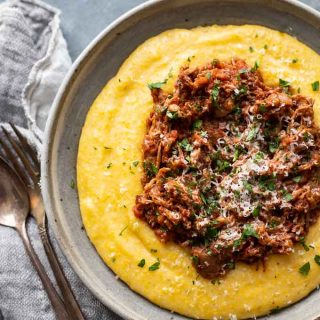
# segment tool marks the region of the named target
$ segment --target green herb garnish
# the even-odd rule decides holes
[[[159,269],[160,267],[160,261],[158,261],[156,262],[149,267],[149,271],[155,271]]]
[[[218,170],[219,172],[223,172],[224,171],[230,167],[230,163],[228,161],[224,160],[220,160],[218,159],[216,163],[217,165]]]
[[[146,262],[145,259],[141,259],[139,263],[136,265],[142,268],[144,267]]]
[[[254,67],[251,69],[251,72],[254,72],[258,70],[260,66],[260,62],[259,61],[255,61]]]
[[[256,136],[259,130],[259,127],[254,127],[256,128],[252,128],[249,132],[247,136],[246,141],[252,141]]]
[[[166,111],[166,115],[169,119],[173,120],[178,118],[178,112],[172,112],[168,110]]]
[[[184,138],[180,143],[179,141],[179,146],[183,149],[188,152],[191,152],[193,149],[192,145],[189,142],[187,138]]]
[[[260,104],[258,108],[261,113],[265,113],[267,110],[266,106],[264,104]]]
[[[210,80],[212,76],[211,72],[207,72],[205,76],[206,76],[206,78]]]
[[[290,82],[282,79],[279,79],[279,86],[281,87],[288,88],[290,86]]]
[[[316,82],[312,83],[312,87],[313,91],[319,91],[320,85],[319,81],[314,81]]]
[[[251,224],[246,224],[245,223],[244,228],[242,232],[242,237],[243,239],[247,239],[249,237],[254,237],[258,239],[259,239],[259,237],[255,230]]]
[[[202,126],[203,121],[199,119],[197,119],[193,124],[193,129],[200,129]]]
[[[132,164],[134,167],[137,167],[139,163],[139,161],[137,160],[135,161],[133,161]]]
[[[260,206],[262,205],[258,205],[253,211],[252,213],[253,217],[258,217],[260,213],[262,207]]]
[[[293,181],[297,183],[299,183],[301,181],[302,177],[301,176],[297,176],[293,178]]]
[[[168,79],[165,79],[165,80],[161,82],[150,83],[149,82],[148,87],[150,90],[155,89],[161,89],[162,86],[167,83]]]
[[[305,239],[303,236],[299,241],[300,245],[301,244],[305,251],[309,251],[310,249],[308,245],[306,244]]]
[[[314,260],[320,267],[320,256],[319,255],[315,255]]]
[[[146,172],[146,173],[149,177],[153,177],[154,176],[158,173],[158,169],[154,163],[150,161],[144,161],[143,166]]]
[[[206,235],[206,237],[212,239],[212,238],[216,238],[219,233],[219,230],[218,229],[213,227],[209,227],[207,230]]]
[[[293,198],[292,194],[285,190],[284,189],[283,196],[286,202],[287,201],[288,202],[292,200]]]
[[[214,107],[218,107],[218,100],[220,88],[219,84],[215,84],[213,88],[211,93],[211,97],[212,103]]]
[[[268,144],[269,151],[272,153],[274,153],[278,150],[280,142],[280,140],[277,136],[275,139]]]
[[[250,192],[254,191],[253,190],[252,186],[249,182],[245,181],[243,181],[243,184],[246,190]]]
[[[307,276],[310,270],[310,262],[305,263],[303,266],[302,265],[299,269],[299,273],[303,275],[303,276]]]

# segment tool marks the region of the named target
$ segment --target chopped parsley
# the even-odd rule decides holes
[[[268,148],[270,152],[270,153],[274,153],[278,150],[280,142],[280,140],[277,136],[273,141],[269,142],[268,147]]]
[[[211,95],[211,100],[214,107],[218,107],[218,100],[220,88],[219,84],[215,84],[212,90]]]
[[[264,46],[265,51],[266,50],[268,49],[268,45],[266,43]]]
[[[259,130],[259,127],[255,127],[253,128],[249,131],[249,132],[247,136],[246,141],[252,141],[256,136]]]
[[[104,146],[104,149],[109,150],[113,149],[112,148],[107,146]]]
[[[293,60],[292,58],[292,63],[295,64],[299,61],[298,58],[294,58]]]
[[[75,189],[75,182],[72,178],[70,185],[71,188],[74,189]]]
[[[132,164],[134,167],[137,167],[139,163],[139,161],[137,160],[135,161],[133,161]]]
[[[303,276],[307,276],[309,274],[310,268],[310,262],[308,262],[306,263],[299,268],[299,273],[303,275]]]
[[[309,251],[310,249],[308,245],[306,244],[305,239],[303,236],[299,241],[300,245],[301,244],[305,251]]]
[[[208,138],[208,134],[207,131],[200,131],[200,136],[203,138]]]
[[[206,235],[206,237],[210,239],[215,238],[218,236],[219,232],[219,230],[218,229],[213,227],[209,227],[207,230]]]
[[[166,115],[169,119],[173,120],[178,118],[178,112],[172,112],[168,110],[166,111]]]
[[[255,230],[251,224],[246,224],[245,223],[244,228],[242,232],[242,237],[243,239],[247,239],[249,237],[254,237],[258,239],[259,239],[259,237]]]
[[[241,69],[239,72],[240,76],[242,74],[244,74],[248,73],[248,69]]]
[[[159,250],[155,249],[152,249],[154,248],[150,249],[151,254],[152,253],[155,253]]]
[[[265,113],[267,110],[266,106],[264,105],[266,104],[260,104],[258,108],[261,113]]]
[[[320,267],[320,255],[315,255],[314,260]]]
[[[251,69],[251,72],[254,72],[258,70],[260,66],[260,62],[259,61],[255,61],[254,67]]]
[[[109,162],[106,167],[107,169],[111,168],[112,164],[113,163]]]
[[[161,82],[150,83],[149,82],[148,87],[150,90],[155,89],[161,89],[161,87],[165,84],[166,84],[168,79],[165,79],[165,80]]]
[[[145,259],[141,259],[139,263],[136,265],[139,266],[141,268],[143,268],[144,267],[146,262]]]
[[[260,213],[261,209],[261,205],[259,205],[253,210],[252,215],[254,217],[258,217]]]
[[[279,224],[279,222],[275,220],[272,220],[268,225],[268,227],[272,229],[278,226]]]
[[[192,145],[189,142],[187,138],[184,138],[183,140],[179,142],[179,146],[183,149],[188,152],[191,152],[193,149]]]
[[[228,161],[224,160],[223,160],[218,159],[216,162],[218,171],[221,172],[222,172],[229,168],[230,167],[230,163]]]
[[[250,192],[250,193],[254,191],[253,190],[252,184],[248,183],[250,182],[244,181],[243,180],[243,184],[246,190]]]
[[[151,177],[156,176],[157,172],[158,174],[158,169],[154,163],[150,161],[144,161],[143,166],[146,172],[147,176]]]
[[[199,262],[199,260],[198,256],[191,256],[192,263],[193,262],[196,266]]]
[[[207,72],[205,76],[206,76],[206,78],[210,80],[212,76],[211,72]]]
[[[313,91],[319,91],[320,85],[319,81],[314,81],[316,82],[312,83],[312,87]]]
[[[280,312],[281,310],[282,309],[278,306],[270,310],[270,314],[275,314]]]
[[[149,271],[155,271],[159,269],[160,267],[160,261],[158,261],[156,262],[150,266],[149,267]]]
[[[301,176],[297,176],[293,178],[293,181],[297,183],[299,183],[301,181],[302,177]]]
[[[282,79],[279,79],[279,86],[284,88],[288,88],[290,86],[290,82]]]
[[[260,189],[265,190],[274,191],[276,188],[276,180],[273,178],[272,178],[265,176],[261,176],[259,180],[259,185]]]
[[[252,54],[254,52],[254,48],[251,46],[250,45],[249,50]]]
[[[197,119],[193,124],[193,129],[200,129],[202,126],[203,121],[199,119]]]
[[[285,190],[283,190],[283,196],[284,200],[288,202],[292,200],[293,198],[292,194]]]
[[[212,61],[212,65],[215,66],[219,63],[219,60],[217,59],[213,59]]]

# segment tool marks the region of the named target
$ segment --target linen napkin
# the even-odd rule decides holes
[[[0,123],[12,122],[22,127],[27,138],[40,150],[43,132],[50,107],[58,88],[71,64],[71,60],[68,53],[67,46],[60,29],[60,11],[38,0],[10,0],[0,5]],[[0,320],[54,320],[55,316],[39,278],[26,255],[21,241],[17,233],[12,229],[0,226]],[[82,283],[70,267],[53,239],[53,244],[81,307],[87,319],[116,320],[121,319],[103,306],[89,291]],[[47,270],[50,270],[35,224],[31,218],[28,223],[28,232],[36,251]],[[50,271],[49,276],[53,279]]]

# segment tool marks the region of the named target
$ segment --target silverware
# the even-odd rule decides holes
[[[23,182],[5,161],[0,156],[0,181],[2,182],[0,185],[0,224],[6,226],[14,228],[19,234],[22,240],[26,250],[40,278],[49,298],[56,313],[57,319],[62,320],[66,320],[70,319],[67,313],[64,305],[57,292],[53,286],[31,244],[26,231],[26,221],[30,208],[29,203],[29,199],[26,188]]]
[[[11,133],[2,126],[2,129],[7,139],[6,142],[0,139],[0,143],[3,147],[8,158],[19,175],[26,184],[30,200],[30,212],[36,221],[43,245],[55,277],[63,298],[66,308],[72,319],[77,320],[84,320],[81,310],[73,294],[69,284],[62,270],[61,266],[49,240],[46,223],[46,216],[43,204],[43,201],[39,184],[40,182],[40,166],[36,154],[18,128],[14,125],[10,124],[14,134]],[[12,149],[16,151],[16,156],[13,152]]]

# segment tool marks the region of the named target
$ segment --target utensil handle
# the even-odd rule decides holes
[[[25,221],[17,229],[21,237],[27,253],[42,282],[43,286],[47,293],[49,299],[56,314],[56,318],[59,320],[70,320],[70,318],[61,299],[58,294],[56,290],[53,286],[45,270],[33,248],[31,244],[28,236],[26,230]]]
[[[73,320],[85,320],[80,308],[73,294],[69,283],[65,276],[60,263],[58,259],[54,250],[53,249],[48,236],[46,227],[45,222],[38,224],[39,232],[46,253],[54,275],[61,292],[67,309]]]

